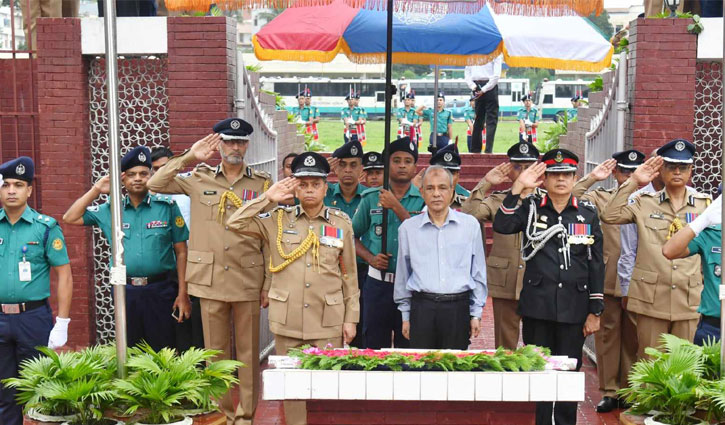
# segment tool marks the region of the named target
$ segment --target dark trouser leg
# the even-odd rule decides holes
[[[480,153],[482,149],[482,136],[483,126],[486,119],[486,107],[484,101],[485,94],[478,97],[475,102],[475,118],[472,131],[470,152],[475,153]]]
[[[438,335],[438,331],[436,325],[437,318],[436,303],[432,301],[420,298],[412,298],[410,308],[410,347],[422,349],[440,349],[437,343]]]
[[[437,321],[436,325],[440,349],[453,349],[466,350],[470,343],[470,316],[469,299],[441,303],[438,306]]]
[[[393,332],[395,335],[395,346],[399,348],[406,348],[410,345],[401,334],[402,321],[401,314],[393,300],[393,284],[381,281],[368,276],[365,283],[364,302],[364,337],[367,348],[378,349],[391,346],[391,337]]]
[[[171,315],[173,310],[172,307],[178,291],[178,287],[174,281],[168,280],[167,281],[154,283],[143,287],[143,296],[138,302],[143,311],[139,312],[143,318],[143,338],[154,350],[158,351],[165,347],[175,348],[175,327],[178,323]]]
[[[17,376],[17,368],[22,361],[39,356],[39,352],[34,348],[38,346],[46,346],[53,324],[52,313],[49,306],[45,306],[16,315],[4,315],[0,313],[0,379]],[[22,408],[15,403],[15,390],[8,389],[0,384],[0,425],[23,425]]]
[[[583,324],[566,324],[523,317],[522,337],[525,344],[533,344],[550,348],[552,355],[566,355],[571,358],[577,358],[577,372],[580,368],[582,360],[582,348],[584,341],[582,330]],[[552,412],[553,410],[555,425],[563,425],[576,424],[577,402],[558,402],[554,404],[550,402],[538,402],[536,409],[536,425],[552,425]]]
[[[473,152],[472,149],[472,136],[468,135],[467,136],[467,144],[468,150],[469,152]]]
[[[144,315],[143,298],[147,295],[144,291],[145,287],[128,285],[126,287],[126,303],[127,321],[126,325],[127,343],[128,347],[134,347],[144,340],[144,334],[143,319]]]
[[[709,340],[716,341],[720,341],[720,328],[705,322],[701,318],[698,323],[694,339],[694,344],[702,346],[705,342]]]
[[[498,86],[487,92],[482,96],[485,109],[486,135],[486,144],[485,153],[492,153],[494,144],[494,140],[498,121],[499,108],[498,97]]]
[[[176,347],[179,352],[183,352],[192,347],[203,348],[204,346],[203,331],[201,320],[200,302],[198,297],[190,296],[191,306],[191,317],[183,322],[175,324]]]
[[[364,291],[364,284],[367,277],[368,265],[364,263],[358,263],[357,266],[358,287],[360,292],[359,303],[360,301],[360,312],[361,312],[357,328],[356,336],[350,344],[351,347],[364,348],[365,346],[363,335],[364,307],[364,299],[363,295]]]

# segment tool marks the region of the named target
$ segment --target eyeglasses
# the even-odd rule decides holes
[[[664,169],[669,172],[679,171],[680,172],[687,172],[691,169],[691,164],[671,163],[665,162],[664,165]]]

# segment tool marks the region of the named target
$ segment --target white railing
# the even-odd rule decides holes
[[[277,179],[277,147],[278,135],[273,126],[273,119],[264,110],[258,99],[259,95],[258,88],[253,85],[243,62],[241,53],[237,53],[237,81],[235,97],[236,116],[250,123],[254,129],[245,158],[247,163],[257,169],[271,173],[273,181]],[[267,310],[263,308],[260,319],[260,358],[264,359],[268,356],[274,345],[274,336],[269,329]]]
[[[628,102],[626,86],[627,60],[626,52],[621,52],[616,69],[612,73],[612,80],[606,92],[602,107],[590,120],[590,128],[585,135],[585,173],[589,172],[602,162],[610,158],[614,152],[623,150],[624,144],[624,127]],[[613,181],[606,181],[603,185],[610,187]]]

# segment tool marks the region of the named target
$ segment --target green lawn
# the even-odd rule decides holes
[[[342,123],[338,120],[322,120],[318,125],[320,140],[326,147],[325,151],[332,151],[343,144]],[[512,144],[518,142],[518,123],[514,121],[499,121],[497,128],[494,146],[494,153],[505,153]],[[384,121],[369,121],[366,127],[367,141],[364,151],[383,151]],[[453,138],[459,136],[458,147],[461,152],[468,152],[466,141],[466,122],[453,122]],[[391,123],[391,140],[395,140],[397,132],[397,123]],[[545,129],[553,123],[543,122],[539,128],[539,138],[541,138]],[[427,122],[422,127],[424,132],[428,132],[431,128]],[[427,137],[424,142],[427,144]]]

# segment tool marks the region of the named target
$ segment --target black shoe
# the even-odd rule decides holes
[[[600,413],[605,413],[610,412],[615,409],[618,408],[619,404],[616,398],[604,396],[596,407],[596,411]]]
[[[622,398],[618,400],[619,408],[622,409],[628,409],[632,407],[632,404],[627,402],[624,398]]]

